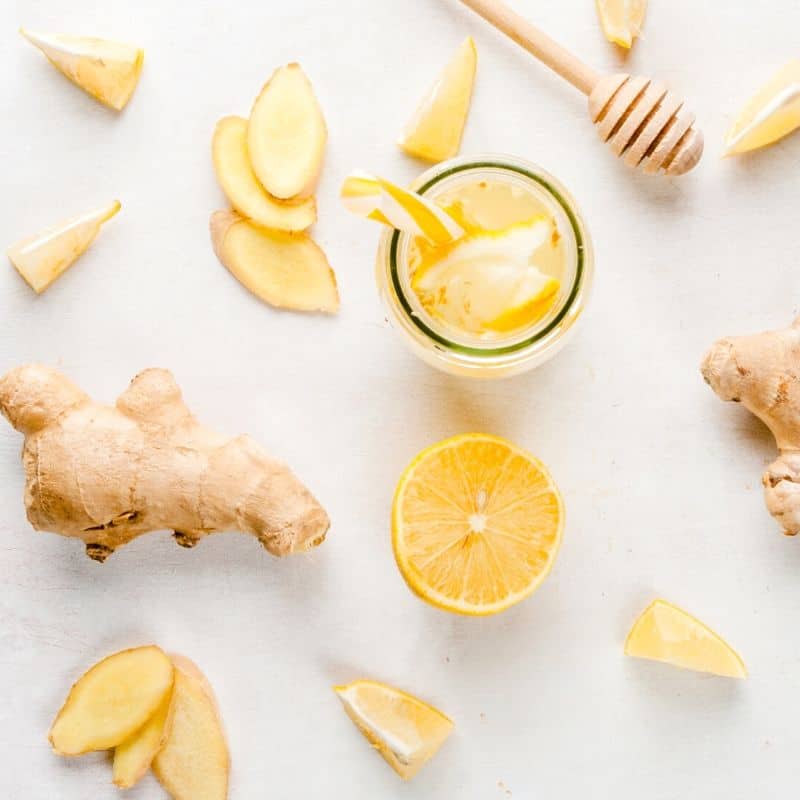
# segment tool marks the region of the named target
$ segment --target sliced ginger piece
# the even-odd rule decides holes
[[[641,34],[647,8],[647,0],[596,0],[597,11],[604,34],[609,41],[626,49],[631,49],[634,40]]]
[[[750,99],[733,124],[726,137],[726,155],[733,155],[746,152],[769,145],[781,139],[800,127],[800,60],[794,59],[785,65]]]
[[[683,610],[662,599],[658,599],[648,606],[634,624],[625,643],[625,655],[663,662],[686,669],[734,678],[747,678],[747,670],[741,658],[731,646],[704,624]]]
[[[313,195],[321,170],[327,134],[325,121],[311,84],[299,64],[294,63],[278,69],[264,86],[252,109],[248,127],[248,150],[254,172],[264,188],[274,197],[285,200],[306,198]]]
[[[131,788],[141,779],[150,767],[155,756],[163,747],[171,731],[173,713],[172,692],[170,692],[156,711],[143,726],[124,742],[115,748],[113,760],[113,783],[123,789]]]
[[[263,301],[275,307],[304,311],[336,312],[340,306],[335,276],[321,248],[307,234],[289,234],[260,227],[233,212],[217,211],[211,217],[211,233],[214,249],[219,259],[244,286]]]
[[[174,672],[171,660],[157,646],[146,646],[120,652],[101,661],[84,674],[72,688],[64,705],[58,714],[50,730],[49,739],[56,753],[68,756],[80,755],[92,751],[113,748],[125,741],[145,724],[172,691]]]
[[[37,294],[41,294],[87,250],[99,233],[103,224],[114,216],[121,208],[119,201],[114,201],[108,205],[62,222],[15,244],[7,252],[10,261],[20,274]]]
[[[274,198],[261,186],[254,172],[249,158],[247,140],[248,121],[240,117],[230,116],[219,121],[214,134],[212,148],[214,167],[220,185],[231,204],[239,213],[268,228],[289,231],[303,231],[316,222],[316,203],[312,197],[294,204]]]
[[[43,34],[21,29],[20,33],[43,53],[55,67],[71,81],[103,104],[116,110],[122,110],[129,101],[138,83],[144,60],[144,51],[133,46],[99,38],[61,34]]]
[[[473,38],[467,37],[454,56],[425,96],[398,142],[401,149],[413,156],[435,162],[443,161],[458,154],[471,103],[477,65],[477,52]]]
[[[454,728],[452,721],[437,709],[400,690],[375,681],[359,680],[345,686],[333,687],[348,715],[369,742],[404,780],[410,780],[438,751]]]
[[[223,800],[227,797],[230,762],[227,744],[213,691],[207,680],[194,663],[181,656],[172,656],[176,672],[173,694],[173,718],[170,733],[162,749],[156,754],[152,765],[154,773],[167,792],[176,800]]]

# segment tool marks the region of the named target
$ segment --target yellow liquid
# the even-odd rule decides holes
[[[466,231],[465,241],[475,238],[481,240],[477,248],[482,251],[482,260],[477,270],[473,247],[470,251],[457,250],[459,243],[437,247],[420,237],[412,241],[408,254],[408,267],[412,286],[422,308],[433,319],[457,337],[493,341],[518,336],[544,320],[559,302],[563,292],[569,258],[559,224],[551,205],[523,185],[503,181],[479,180],[458,185],[436,196],[436,202],[451,214]],[[529,252],[506,253],[504,247],[510,231],[536,223],[546,234],[545,240]],[[519,308],[515,304],[519,299],[518,281],[508,280],[508,276],[525,272],[531,267],[543,277],[542,299]],[[456,262],[448,271],[448,285],[423,286],[422,275],[433,265],[442,264],[444,257]]]

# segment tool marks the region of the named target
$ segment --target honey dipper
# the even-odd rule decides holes
[[[589,114],[602,140],[608,143],[615,155],[634,168],[641,167],[646,174],[681,175],[691,170],[699,161],[703,152],[703,135],[694,125],[695,116],[684,108],[683,101],[661,83],[648,78],[619,73],[602,76],[499,0],[460,0],[473,10],[589,97]]]

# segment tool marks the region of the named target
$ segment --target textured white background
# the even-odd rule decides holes
[[[119,197],[124,207],[85,257],[43,297],[36,298],[10,267],[0,268],[0,372],[31,359],[58,365],[95,396],[111,402],[137,371],[152,364],[172,368],[200,419],[232,434],[248,431],[293,465],[331,512],[333,527],[327,543],[313,555],[277,562],[244,536],[216,536],[189,553],[161,533],[142,538],[99,567],[72,541],[31,531],[23,515],[19,434],[0,423],[0,796],[38,800],[115,797],[104,755],[64,761],[49,753],[45,732],[71,681],[94,660],[116,649],[152,640],[196,659],[216,687],[231,741],[233,798],[500,798],[740,798],[789,796],[797,779],[797,719],[800,712],[800,542],[783,539],[763,506],[758,478],[774,447],[765,429],[739,407],[720,403],[698,376],[699,358],[715,337],[786,324],[798,310],[798,195],[800,135],[741,161],[720,161],[722,136],[742,101],[797,49],[800,10],[796,0],[765,3],[652,0],[645,33],[629,67],[663,78],[689,96],[707,136],[707,154],[696,174],[674,181],[633,176],[605,153],[587,121],[582,98],[452,0],[242,0],[238,3],[207,0],[8,0],[0,5],[0,243],[4,246],[58,219]],[[466,33],[477,38],[480,74],[463,152],[503,151],[534,159],[563,180],[581,203],[597,246],[597,280],[588,311],[570,348],[536,373],[501,384],[468,383],[435,373],[408,355],[385,321],[371,277],[377,229],[344,213],[335,198],[342,175],[357,166],[409,181],[422,167],[395,151],[393,138],[439,67]],[[496,431],[533,450],[550,465],[565,494],[568,522],[562,553],[550,579],[533,599],[496,619],[465,620],[430,609],[410,595],[393,564],[388,527],[391,490],[415,452],[445,436],[471,430]],[[276,313],[249,296],[215,260],[206,231],[209,213],[224,204],[212,172],[208,148],[215,120],[226,113],[245,113],[272,68],[299,59],[314,81],[331,129],[316,235],[338,273],[343,305],[335,320]],[[437,704],[457,721],[455,736],[415,783],[406,786],[373,754],[342,713],[329,685],[363,676],[394,682]],[[622,658],[622,642],[633,617],[657,594],[685,606],[719,629],[745,656],[752,678],[737,684]],[[148,57],[138,92],[123,115],[107,111],[65,81],[14,31],[20,26],[106,35],[144,45]],[[515,5],[598,67],[617,70],[622,62],[599,30],[591,0],[517,1]],[[164,794],[150,776],[128,797],[159,798]]]

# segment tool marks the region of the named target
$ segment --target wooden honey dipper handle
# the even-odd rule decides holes
[[[586,95],[590,95],[600,79],[599,74],[500,0],[460,0],[463,4],[470,8]]]
[[[590,116],[601,138],[624,163],[650,174],[663,173],[674,176],[689,172],[699,161],[703,152],[703,135],[694,125],[694,115],[687,111],[682,100],[661,83],[642,77],[625,74],[601,75],[587,65],[509,7],[501,0],[460,0],[463,4],[477,13],[582,92],[589,97]]]

